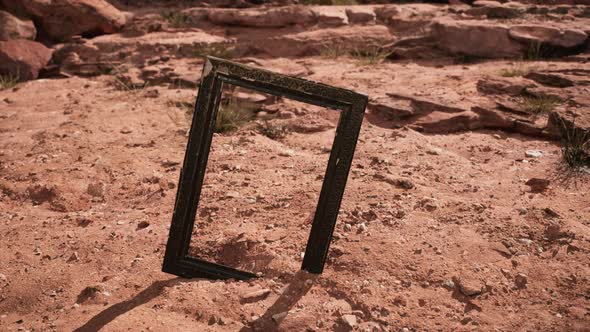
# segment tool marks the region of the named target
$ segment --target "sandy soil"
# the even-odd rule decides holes
[[[588,326],[588,224],[590,216],[587,177],[564,178],[559,170],[559,146],[555,143],[503,132],[483,131],[444,135],[425,135],[412,130],[385,128],[369,114],[364,123],[326,271],[318,278],[298,271],[333,131],[336,118],[334,110],[302,110],[303,123],[324,123],[319,132],[294,132],[276,142],[249,128],[215,137],[205,193],[209,213],[218,209],[213,218],[200,220],[193,253],[264,273],[266,277],[248,282],[185,280],[159,272],[168,231],[188,124],[183,111],[169,102],[193,97],[193,91],[156,88],[122,92],[111,87],[108,76],[93,79],[37,80],[20,85],[16,91],[2,91],[1,134],[2,177],[1,330],[59,330],[178,330],[229,331],[261,326],[277,327],[271,316],[288,311],[278,327],[283,330],[320,330],[348,329],[342,317],[351,313],[357,320],[356,329],[413,330],[585,330]],[[535,194],[523,183],[532,177],[552,179],[548,191]],[[310,62],[314,71],[331,72],[338,64],[317,58]],[[415,188],[401,189],[385,181],[391,177],[408,179]],[[250,302],[240,298],[255,290],[269,290],[267,297]],[[525,158],[525,150],[543,150],[542,158]]]
[[[511,128],[507,121],[469,112],[515,98],[482,93],[480,84],[501,77],[502,70],[522,69],[522,62],[500,60],[442,64],[410,61],[364,63],[350,56],[240,57],[236,61],[367,93],[372,100],[363,125],[324,274],[313,275],[299,270],[339,113],[287,100],[266,98],[265,112],[236,131],[215,135],[190,254],[261,274],[251,281],[184,279],[160,272],[190,123],[188,111],[197,91],[170,83],[159,76],[139,88],[121,87],[114,74],[29,81],[0,92],[0,331],[488,331],[590,331],[590,174],[566,172],[561,162],[560,143],[533,126],[547,124],[547,115],[526,116],[527,130]],[[135,39],[104,36],[95,39],[114,50],[135,45],[134,61],[152,61],[156,65],[140,67],[143,77],[180,68],[195,86],[203,61],[195,57],[143,59],[141,40],[160,40],[153,33]],[[572,87],[543,90],[569,97],[570,104],[557,106],[563,112],[588,114],[588,84],[580,74]],[[541,72],[582,73],[589,70],[587,61],[526,61],[525,66]],[[290,130],[284,137],[274,139],[260,133],[262,118]],[[195,47],[193,42],[169,31],[163,34],[177,37]],[[529,157],[531,149],[541,151],[541,157]],[[524,78],[509,78],[518,85]],[[245,99],[254,96],[242,90]],[[405,113],[419,113],[399,119]]]

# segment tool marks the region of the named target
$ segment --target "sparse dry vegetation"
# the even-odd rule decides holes
[[[230,59],[235,57],[235,51],[233,46],[226,43],[217,43],[215,44],[203,44],[199,45],[196,51],[195,56],[199,57],[212,56],[226,59]]]
[[[531,72],[531,68],[519,62],[511,67],[503,69],[500,73],[501,76],[506,77],[521,77],[526,75],[530,73]]]
[[[283,138],[289,134],[289,128],[285,125],[281,123],[276,123],[266,120],[262,121],[264,122],[258,124],[258,131],[265,136],[272,139],[279,139]]]
[[[188,15],[184,13],[176,11],[169,11],[167,12],[161,13],[162,18],[167,22],[169,23],[171,27],[176,28],[181,28],[185,27],[190,26],[191,22],[191,17]]]
[[[348,48],[344,47],[339,44],[332,44],[334,45],[329,45],[323,48],[320,53],[320,56],[331,59],[336,59],[343,56],[347,56],[353,59],[358,61],[361,65],[371,65],[376,64],[382,61],[390,53],[383,49],[379,46],[373,45],[369,45],[365,47],[360,47]]]
[[[561,146],[562,160],[569,168],[576,170],[585,167],[590,167],[590,132],[577,127],[574,124],[568,125],[562,119],[560,127],[562,147]]]
[[[548,113],[554,109],[560,102],[559,98],[549,96],[530,97],[528,96],[523,98],[521,103],[523,111],[532,114],[544,114]]]
[[[247,103],[238,101],[238,100],[232,97],[226,101],[219,105],[215,125],[215,132],[220,133],[228,132],[236,130],[251,120],[254,116],[254,110],[257,108]]]
[[[18,79],[18,75],[13,75],[9,74],[7,75],[0,75],[0,90],[2,90],[9,89],[14,87],[18,84],[19,80]]]

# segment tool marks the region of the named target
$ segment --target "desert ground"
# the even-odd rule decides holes
[[[0,315],[0,331],[590,331],[590,4],[584,0],[555,2],[389,3],[310,1],[150,1],[28,0],[20,2],[0,0]],[[368,104],[324,272],[318,276],[301,270],[301,263],[340,112],[226,85],[214,136],[189,254],[260,275],[248,281],[187,279],[161,272],[195,101],[206,54],[367,94]],[[564,152],[580,157],[575,160],[564,158]]]

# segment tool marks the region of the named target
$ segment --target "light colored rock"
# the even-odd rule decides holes
[[[17,1],[9,0],[0,0],[0,3],[13,12],[23,13],[35,19],[49,37],[58,40],[66,40],[75,35],[88,35],[92,36],[118,32],[126,23],[130,19],[130,15],[120,11],[104,0],[55,0],[51,1],[43,0],[21,0]]]
[[[348,18],[349,24],[367,24],[374,23],[376,19],[376,15],[373,8],[361,6],[351,6],[346,9],[345,12]]]
[[[349,23],[347,14],[344,7],[336,6],[312,6],[311,9],[318,18],[318,24],[325,26],[338,26],[345,25]]]
[[[9,75],[18,76],[20,80],[29,80],[37,78],[40,70],[45,67],[51,58],[52,51],[42,44],[33,41],[22,39],[17,40],[0,41],[0,75]]]
[[[262,290],[253,291],[242,295],[240,299],[242,303],[250,303],[259,301],[265,299],[271,293],[271,289],[260,289]]]
[[[526,151],[525,152],[525,156],[528,158],[540,158],[544,156],[544,154],[542,151],[538,150],[528,150]]]
[[[26,20],[20,19],[14,16],[7,12],[0,10],[0,40],[25,39],[34,40],[36,36],[36,30],[34,25],[31,20]]]
[[[256,9],[214,9],[209,12],[209,19],[212,23],[220,25],[233,25],[251,27],[264,27],[268,28],[275,27],[283,27],[293,25],[305,25],[317,22],[317,16],[312,10],[304,6],[287,6],[285,7],[279,7],[266,10]]]
[[[584,31],[576,29],[561,29],[554,27],[543,25],[519,25],[509,28],[509,36],[514,39],[524,43],[542,43],[551,45],[556,47],[567,48],[572,48],[580,46],[584,44],[588,36]]]
[[[461,54],[489,58],[512,58],[521,57],[524,49],[522,45],[509,36],[509,29],[507,26],[486,21],[457,21],[441,19],[434,22],[432,26],[432,33],[434,37],[438,42],[438,46],[448,52],[454,54]]]
[[[483,289],[482,283],[474,279],[466,278],[462,278],[457,280],[458,285],[461,292],[463,294],[467,296],[474,296],[478,295],[482,293],[482,287]]]
[[[344,324],[350,328],[354,328],[358,323],[357,322],[357,317],[354,315],[350,314],[346,314],[341,316],[341,320],[343,324]]]

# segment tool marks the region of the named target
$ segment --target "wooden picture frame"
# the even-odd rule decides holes
[[[315,105],[336,109],[341,111],[339,120],[306,249],[301,268],[315,274],[323,272],[325,262],[339,210],[368,99],[366,95],[295,77],[291,77],[213,57],[207,57],[205,61],[186,150],[183,166],[181,170],[174,211],[162,269],[165,272],[188,278],[194,277],[214,279],[248,279],[256,276],[255,274],[195,258],[188,255],[190,243],[215,125],[216,116],[221,97],[223,84],[230,84]]]

